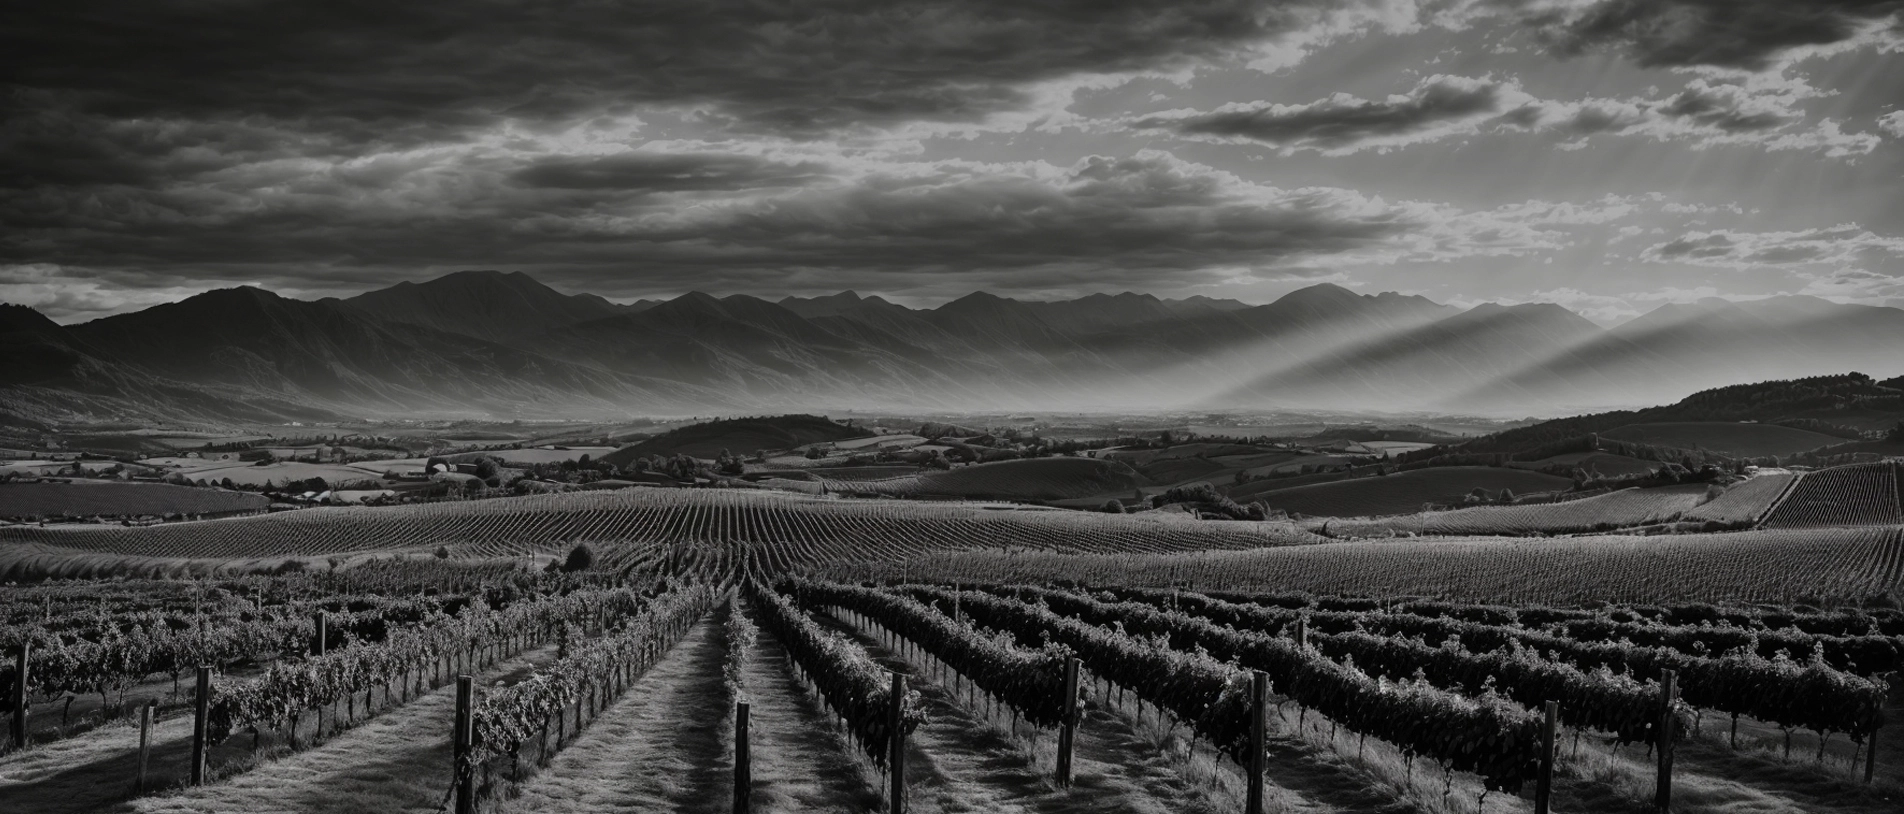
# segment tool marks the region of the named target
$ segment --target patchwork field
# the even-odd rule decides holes
[[[1767,528],[1810,528],[1838,526],[1904,524],[1904,506],[1900,498],[1899,465],[1891,462],[1835,467],[1806,474],[1794,486],[1765,520]]]
[[[181,470],[181,474],[191,479],[217,483],[229,478],[236,485],[246,486],[283,485],[290,482],[321,478],[333,486],[371,482],[382,483],[385,462],[378,461],[359,465],[319,464],[296,462],[279,462],[262,465],[243,463],[220,463],[197,469]]]
[[[918,474],[898,478],[830,482],[829,487],[837,493],[905,497],[947,497],[1028,500],[1059,500],[1085,497],[1110,492],[1124,492],[1149,483],[1136,471],[1118,462],[1082,458],[1058,457],[960,466],[949,470],[928,470]]]
[[[70,483],[22,483],[0,484],[0,517],[33,518],[109,516],[159,516],[179,514],[217,514],[264,509],[269,501],[262,496],[248,493],[186,487],[168,484],[103,481],[77,481]]]
[[[1426,503],[1457,503],[1474,489],[1484,489],[1493,494],[1505,489],[1521,494],[1570,488],[1571,480],[1539,473],[1498,467],[1439,467],[1261,492],[1248,495],[1248,500],[1261,500],[1272,508],[1305,515],[1347,517],[1419,512]]]
[[[1351,538],[1402,535],[1433,535],[1438,536],[1560,534],[1620,529],[1674,521],[1695,509],[1705,500],[1707,488],[1704,484],[1643,489],[1631,488],[1582,498],[1549,503],[1473,507],[1365,520],[1332,518],[1325,524],[1330,536]],[[1306,524],[1313,528],[1323,527],[1313,521]]]

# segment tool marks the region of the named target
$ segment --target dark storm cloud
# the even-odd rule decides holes
[[[510,175],[515,182],[530,187],[583,190],[631,190],[654,191],[725,190],[799,186],[827,177],[822,166],[813,163],[789,164],[743,155],[679,153],[624,153],[604,156],[553,156],[541,158]]]
[[[431,267],[530,268],[579,287],[611,295],[698,288],[776,290],[809,273],[827,272],[827,280],[885,279],[881,290],[899,291],[959,276],[1005,282],[1004,288],[1030,291],[1050,284],[1096,281],[1157,287],[1210,278],[1213,269],[1284,268],[1317,257],[1390,250],[1394,242],[1433,225],[1438,215],[1424,207],[1382,204],[1345,190],[1278,190],[1261,187],[1159,154],[1123,159],[1093,158],[1059,175],[1040,178],[956,169],[936,175],[879,176],[774,195],[719,199],[704,207],[610,196],[567,201],[570,210],[551,215],[537,204],[548,190],[520,185],[499,172],[494,183],[475,183],[459,172],[455,189],[436,190],[426,178],[401,180],[388,191],[359,197],[289,194],[246,206],[204,207],[191,218],[171,214],[194,202],[175,193],[125,189],[101,191],[88,206],[64,210],[26,241],[0,238],[0,263],[50,255],[77,269],[139,267],[154,287],[226,275],[309,288],[313,283],[346,291],[389,279],[393,271]],[[420,204],[403,193],[412,186],[433,190]]]
[[[723,1],[386,3],[380,2],[105,3],[63,1],[14,3],[0,35],[0,85],[54,92],[81,112],[116,119],[228,119],[264,117],[366,143],[403,144],[449,137],[505,119],[546,120],[585,116],[638,104],[709,105],[747,127],[802,134],[859,123],[967,119],[1022,103],[1024,83],[1082,72],[1109,72],[1178,65],[1307,28],[1339,3],[1254,0],[1128,0],[1116,3],[1027,3],[1008,0],[833,0],[824,4]]]
[[[1246,139],[1285,148],[1309,148],[1325,151],[1351,151],[1363,146],[1405,143],[1498,116],[1506,105],[1503,84],[1492,79],[1437,75],[1423,79],[1413,90],[1381,100],[1366,100],[1342,94],[1304,105],[1260,104],[1234,106],[1205,113],[1171,113],[1143,119],[1134,124],[1140,128],[1170,129],[1182,134]]]
[[[1832,45],[1850,40],[1864,28],[1891,18],[1904,9],[1902,0],[1611,0],[1591,4],[1575,14],[1543,13],[1531,16],[1541,37],[1560,54],[1578,54],[1600,50],[1624,51],[1640,65],[1650,67],[1709,66],[1758,70],[1771,66],[1783,54],[1795,48]]]

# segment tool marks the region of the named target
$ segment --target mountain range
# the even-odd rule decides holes
[[[1712,386],[1857,370],[1882,377],[1904,372],[1904,310],[1792,296],[1668,305],[1609,330],[1554,304],[1486,305],[1463,309],[1400,293],[1360,294],[1332,284],[1311,285],[1263,306],[1210,298],[1164,299],[1144,294],[1099,294],[1062,302],[1028,302],[977,292],[928,310],[852,292],[780,300],[692,293],[668,300],[618,303],[590,294],[563,294],[520,272],[468,271],[339,299],[295,300],[255,287],[223,289],[135,312],[63,327],[24,305],[0,305],[0,421],[27,426],[99,421],[267,421],[412,417],[589,418],[817,409],[1122,411],[1312,409],[1526,415],[1670,402]]]

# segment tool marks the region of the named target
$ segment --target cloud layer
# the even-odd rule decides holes
[[[1857,73],[1883,77],[1900,45],[1900,0],[1745,0],[1132,0],[1109,5],[950,0],[836,0],[816,6],[749,2],[363,4],[28,2],[12,6],[0,43],[0,295],[75,320],[239,282],[313,295],[349,292],[462,267],[528,269],[570,286],[630,297],[700,288],[773,294],[855,288],[928,297],[984,287],[1020,293],[1210,288],[1265,292],[1262,282],[1315,279],[1445,288],[1452,299],[1519,274],[1525,291],[1595,297],[1564,275],[1603,269],[1606,245],[1647,234],[1638,261],[1692,291],[1715,269],[1773,269],[1796,287],[1843,268],[1889,275],[1903,259],[1883,242],[1904,231],[1880,183],[1904,171],[1904,114]],[[1618,177],[1622,165],[1697,166],[1710,151],[1799,167],[1822,193],[1796,203],[1744,180],[1686,191]],[[1591,145],[1607,163],[1562,171],[1555,157]],[[1510,147],[1476,158],[1455,148],[1479,140]],[[1841,236],[1826,224],[1856,222],[1865,236]],[[1569,82],[1589,70],[1605,82]]]

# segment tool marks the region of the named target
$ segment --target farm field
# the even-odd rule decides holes
[[[1482,506],[1364,520],[1333,518],[1320,525],[1314,521],[1305,524],[1312,528],[1326,528],[1330,537],[1387,537],[1399,534],[1440,536],[1554,534],[1612,530],[1674,521],[1698,508],[1706,497],[1706,485],[1694,485],[1648,488],[1629,488],[1598,495],[1557,502],[1499,506]]]
[[[1117,462],[1079,458],[1060,457],[978,464],[890,479],[834,482],[829,485],[836,493],[912,497],[924,496],[1030,500],[1059,500],[1129,490],[1148,483],[1133,469]]]
[[[1702,520],[1726,523],[1759,523],[1792,490],[1800,475],[1788,472],[1772,472],[1761,474],[1731,486],[1721,495],[1686,512],[1684,518],[1688,520]]]
[[[1507,489],[1519,494],[1565,489],[1572,485],[1568,479],[1538,473],[1499,467],[1441,467],[1252,493],[1248,495],[1248,500],[1259,500],[1276,509],[1313,516],[1362,516],[1418,512],[1425,503],[1457,503],[1474,489],[1484,489],[1492,493]],[[1233,489],[1232,499],[1241,499]]]
[[[1798,480],[1764,521],[1768,528],[1809,528],[1854,525],[1904,524],[1904,507],[1901,503],[1897,463],[1887,462],[1836,467],[1806,474]]]
[[[661,490],[636,488],[391,507],[329,507],[251,517],[133,529],[113,527],[0,527],[0,578],[16,579],[58,568],[62,574],[165,573],[279,562],[295,558],[423,552],[448,544],[467,557],[511,556],[562,549],[580,542],[621,544],[618,555],[637,556],[669,545],[704,546],[726,558],[743,557],[755,549],[795,560],[776,563],[776,568],[840,557],[904,557],[927,551],[1001,547],[1067,551],[1160,551],[1246,548],[1314,542],[1321,539],[1288,523],[1199,523],[1180,514],[1110,515],[972,503],[825,499],[765,490]],[[774,548],[773,543],[800,541],[791,549]]]
[[[1084,556],[1002,551],[929,555],[906,561],[905,571],[945,580],[1035,581],[1071,578],[1093,584],[1148,586],[1186,584],[1200,589],[1254,591],[1266,589],[1369,596],[1430,596],[1464,600],[1574,605],[1599,601],[1653,602],[1782,603],[1831,600],[1855,603],[1904,588],[1904,527],[1782,530],[1655,536],[1602,535],[1541,539],[1482,537],[1355,541],[1241,551],[1167,555],[1105,554]],[[847,574],[879,578],[898,566],[876,565]]]
[[[450,460],[458,460],[480,456],[492,457],[508,465],[546,464],[577,460],[585,455],[595,459],[614,451],[614,447],[571,446],[564,449],[527,448],[519,449],[507,449],[446,456]],[[363,466],[374,467],[383,462],[369,462]]]
[[[1756,457],[1789,455],[1841,443],[1846,439],[1811,431],[1771,424],[1720,422],[1664,422],[1622,426],[1602,433],[1601,437],[1618,441],[1684,449],[1703,449],[1737,456]]]
[[[253,578],[237,585],[294,624],[275,642],[261,672],[223,675],[210,685],[207,783],[191,787],[185,776],[194,736],[190,709],[173,707],[154,730],[154,784],[142,793],[122,782],[137,730],[121,723],[38,735],[33,748],[0,753],[0,798],[47,812],[114,810],[146,812],[431,810],[464,794],[477,812],[728,809],[742,793],[757,811],[888,810],[894,761],[901,761],[907,812],[1237,811],[1250,785],[1279,810],[1526,812],[1544,765],[1551,765],[1555,811],[1640,811],[1650,798],[1663,701],[1661,670],[1678,671],[1672,779],[1686,810],[1705,811],[1710,799],[1774,810],[1783,802],[1832,799],[1832,812],[1884,813],[1904,776],[1904,757],[1875,755],[1873,784],[1862,781],[1868,739],[1894,707],[1880,673],[1904,659],[1904,613],[1730,610],[1727,629],[1689,623],[1719,611],[1704,605],[1576,608],[1438,601],[1378,601],[1329,595],[1145,588],[1094,558],[1016,553],[1017,568],[1103,588],[1053,587],[1035,579],[978,577],[986,555],[916,562],[906,570],[843,562],[810,577],[788,577],[758,552],[746,560],[658,559],[630,572],[545,574],[424,562],[411,569]],[[188,617],[195,612],[166,582],[99,584],[118,609],[142,602]],[[1764,673],[1761,653],[1709,655],[1736,638],[1767,648],[1822,647],[1820,661]],[[58,636],[79,650],[126,651],[96,620],[53,630],[29,621],[30,636]],[[351,606],[366,611],[331,610],[337,624],[375,634],[316,653],[311,610]],[[36,711],[81,688],[57,669],[33,681]],[[1560,692],[1555,718],[1562,750],[1538,749],[1543,703]],[[0,597],[6,618],[32,618],[38,588]],[[1799,736],[1796,759],[1753,734],[1774,723]],[[463,755],[447,732],[465,714],[476,737]],[[427,604],[445,611],[416,628],[391,625]],[[1263,718],[1259,763],[1249,748],[1253,715]],[[745,749],[733,721],[741,701],[749,706]],[[454,675],[474,678],[460,712]],[[191,633],[160,634],[159,648],[188,643]],[[1740,720],[1743,740],[1713,721]],[[1730,691],[1748,678],[1764,693]],[[473,782],[457,791],[459,760]]]
[[[153,483],[132,483],[108,481],[77,481],[69,483],[0,483],[0,517],[34,518],[109,516],[157,516],[187,514],[215,514],[263,510],[269,502],[266,498],[254,494]]]
[[[377,461],[355,465],[319,464],[296,462],[278,462],[261,465],[245,463],[216,462],[201,468],[181,470],[181,474],[190,479],[217,483],[229,478],[235,485],[247,486],[282,485],[290,482],[321,478],[334,486],[364,482],[382,483],[385,462]]]

